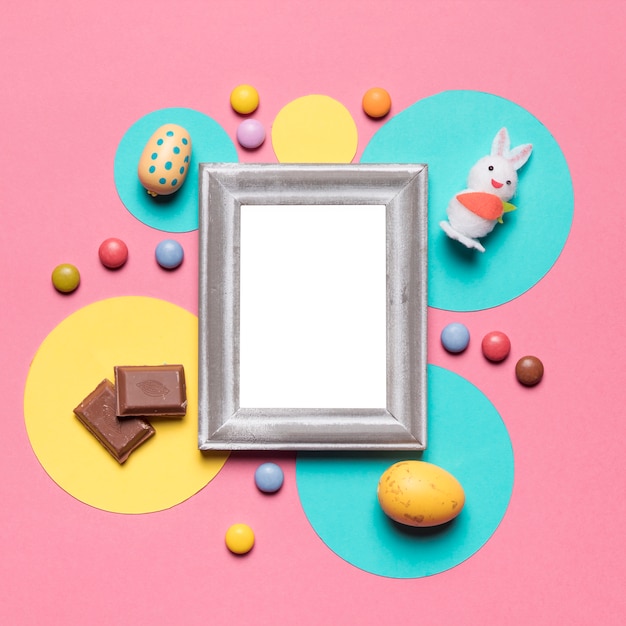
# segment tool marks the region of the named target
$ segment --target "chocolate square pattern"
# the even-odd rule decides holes
[[[121,465],[128,459],[129,455],[148,439],[155,434],[155,430],[148,422],[141,418],[137,418],[120,420],[116,415],[116,395],[113,383],[105,378],[74,410],[75,415]]]
[[[158,366],[118,366],[114,368],[117,399],[116,410],[117,416],[123,418],[135,416],[181,418],[186,414],[187,401],[184,369],[182,365],[160,365]]]

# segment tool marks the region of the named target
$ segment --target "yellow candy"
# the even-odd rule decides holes
[[[245,115],[249,114],[255,111],[259,104],[259,94],[255,88],[247,84],[243,84],[238,86],[231,92],[230,99],[231,106],[237,113]]]
[[[245,554],[252,549],[255,540],[254,533],[248,525],[242,523],[238,523],[233,525],[226,531],[225,542],[228,549],[235,554]]]

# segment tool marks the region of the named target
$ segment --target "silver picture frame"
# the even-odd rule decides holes
[[[202,450],[424,450],[427,442],[427,166],[422,164],[247,164],[204,163],[200,165],[199,206],[199,324],[198,446]],[[239,330],[241,206],[283,205],[384,205],[386,253],[386,406],[354,409],[334,408],[240,408],[239,403]]]

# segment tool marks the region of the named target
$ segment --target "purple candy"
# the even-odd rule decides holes
[[[254,149],[259,147],[265,140],[265,130],[262,124],[256,120],[252,119],[245,119],[239,126],[237,130],[237,139],[241,146],[247,149]]]

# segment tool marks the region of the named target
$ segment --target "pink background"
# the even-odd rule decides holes
[[[348,1],[164,2],[160,0],[104,3],[23,1],[4,4],[0,29],[1,75],[0,166],[2,191],[0,240],[3,294],[1,318],[2,417],[0,503],[0,622],[19,624],[390,624],[622,624],[625,618],[625,428],[624,237],[626,213],[621,207],[620,184],[626,165],[623,146],[626,123],[626,8],[620,1]],[[361,572],[328,551],[307,522],[297,496],[294,455],[246,455],[228,462],[218,478],[195,497],[163,513],[133,516],[104,513],[79,502],[52,483],[32,452],[23,421],[23,391],[29,364],[42,340],[68,314],[98,299],[128,294],[160,297],[196,312],[197,232],[180,235],[187,257],[179,271],[167,275],[154,264],[153,249],[164,235],[141,224],[122,207],[113,182],[113,161],[118,142],[131,124],[151,110],[173,106],[191,107],[212,116],[234,137],[238,119],[228,106],[230,89],[244,81],[257,86],[263,102],[256,116],[269,129],[279,109],[295,98],[315,92],[335,97],[351,111],[361,135],[356,160],[380,123],[365,118],[359,106],[363,91],[377,84],[389,89],[395,114],[420,99],[448,89],[472,89],[500,95],[526,108],[550,129],[568,160],[575,192],[575,218],[566,248],[549,274],[525,295],[496,309],[467,314],[430,311],[429,361],[465,376],[488,396],[505,420],[515,450],[515,485],[507,515],[490,541],[470,559],[447,572],[423,579],[392,580]],[[494,368],[475,349],[455,358],[443,352],[437,337],[446,322],[464,321],[475,339],[496,327],[506,331],[514,344],[512,362],[526,351],[541,356],[547,369],[543,383],[530,391],[515,383],[510,365]],[[270,500],[251,489],[250,478],[260,459],[278,460],[287,472],[284,489]],[[224,528],[244,518],[255,530],[258,544],[246,558],[236,558],[223,548]],[[112,274],[99,265],[96,247],[109,235],[126,239],[132,256],[124,270]],[[84,284],[70,297],[59,296],[49,284],[52,267],[67,260],[80,267]],[[257,152],[239,151],[241,161],[276,161],[269,141]]]

